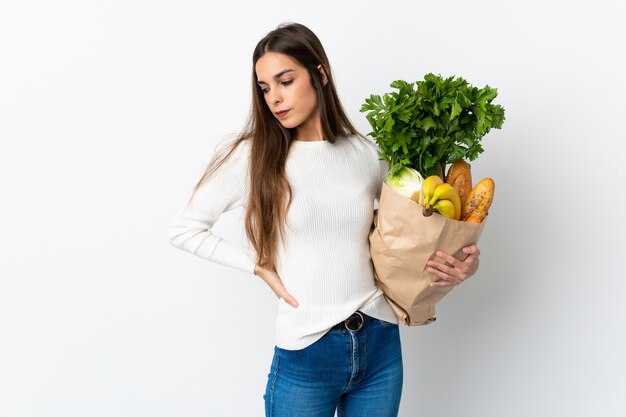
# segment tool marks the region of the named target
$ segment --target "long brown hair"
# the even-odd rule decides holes
[[[255,68],[257,60],[269,51],[285,54],[307,69],[312,85],[316,91],[322,130],[325,139],[334,144],[342,136],[353,134],[368,140],[354,128],[341,105],[335,86],[330,65],[322,44],[316,35],[307,27],[298,23],[282,23],[260,40],[254,49],[252,67],[252,107],[243,131],[232,142],[226,156],[218,160],[215,155],[203,175],[194,188],[191,199],[199,187],[234,151],[243,141],[248,140],[250,147],[249,171],[248,175],[249,193],[245,217],[245,231],[257,254],[256,263],[271,269],[276,269],[276,258],[279,233],[284,243],[284,225],[287,212],[291,203],[292,191],[285,174],[285,164],[295,130],[283,127],[266,104],[262,91],[257,84]],[[328,80],[324,86],[322,75],[317,67],[322,64]]]

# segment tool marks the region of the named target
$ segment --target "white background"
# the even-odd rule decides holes
[[[405,377],[400,416],[524,417],[529,416],[614,417],[626,415],[625,205],[624,46],[626,7],[622,1],[371,1],[294,2],[84,1],[3,1],[0,10],[0,232],[0,417],[263,416],[263,394],[272,356],[276,298],[262,280],[175,249],[165,239],[168,225],[208,163],[216,142],[241,130],[250,107],[253,46],[281,22],[301,22],[313,30],[326,48],[342,102],[359,131],[371,132],[360,106],[370,94],[385,94],[394,79],[416,81],[428,72],[462,76],[475,86],[496,86],[507,117],[503,127],[484,136],[485,151],[472,165],[474,179],[491,176],[497,185],[489,222],[479,244],[482,253],[480,271],[438,303],[436,324],[401,328]],[[225,213],[213,230],[227,239],[242,239],[243,212]]]

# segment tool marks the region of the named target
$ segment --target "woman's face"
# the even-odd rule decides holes
[[[271,112],[285,128],[294,128],[302,124],[306,126],[319,123],[319,113],[316,92],[310,81],[310,76],[307,70],[285,54],[269,51],[256,61],[255,70],[259,87],[262,91],[267,105]],[[276,112],[288,110],[285,114],[279,116]],[[324,76],[324,85],[326,80]]]

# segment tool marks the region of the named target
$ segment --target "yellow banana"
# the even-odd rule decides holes
[[[422,190],[420,194],[420,204],[425,208],[429,208],[431,204],[430,203],[431,198],[436,188],[443,183],[442,179],[438,175],[434,175],[426,178],[422,183]]]
[[[433,206],[439,200],[450,200],[454,206],[455,210],[453,220],[460,220],[462,206],[458,192],[450,184],[446,183],[442,183],[436,187],[428,204]]]
[[[456,213],[456,208],[452,201],[447,199],[441,199],[436,201],[432,208],[437,211],[441,215],[451,219],[455,219]]]

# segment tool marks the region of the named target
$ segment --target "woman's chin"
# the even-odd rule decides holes
[[[279,120],[279,121],[284,128],[288,129],[292,129],[296,127],[297,125],[297,124],[292,122]]]

